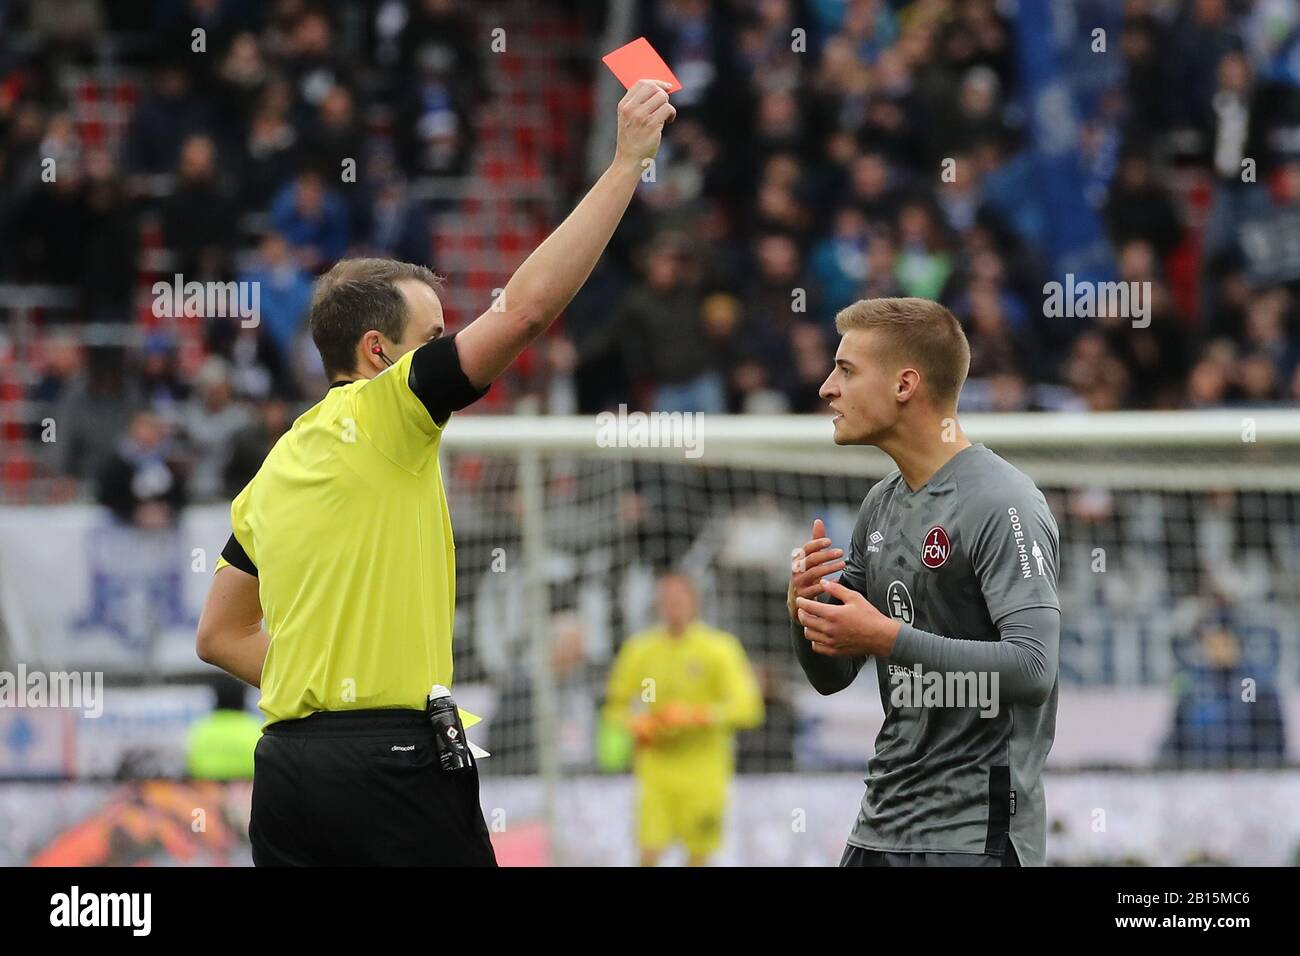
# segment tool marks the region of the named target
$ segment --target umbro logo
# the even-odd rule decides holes
[[[879,553],[880,549],[879,545],[884,540],[884,536],[878,531],[873,530],[869,537],[869,544],[866,551],[873,553]]]

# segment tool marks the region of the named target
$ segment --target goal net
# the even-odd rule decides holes
[[[785,597],[790,550],[807,539],[812,518],[821,516],[836,543],[848,541],[862,497],[893,465],[877,450],[835,447],[827,419],[654,416],[622,413],[591,418],[458,418],[446,432],[443,463],[457,539],[458,603],[456,662],[458,697],[487,718],[477,734],[493,756],[482,764],[486,788],[531,785],[530,799],[549,840],[562,842],[573,787],[624,767],[627,748],[599,719],[605,680],[620,642],[655,621],[655,579],[666,570],[684,571],[696,581],[702,619],[739,637],[765,694],[766,722],[738,736],[738,781],[751,774],[863,770],[882,716],[874,683],[860,679],[845,693],[821,699],[808,687],[789,649]],[[1300,670],[1300,423],[1293,414],[1252,412],[968,416],[964,430],[1032,476],[1047,497],[1061,531],[1061,724],[1049,769],[1278,767],[1295,761],[1286,731]],[[568,846],[569,859],[587,860],[582,846]]]

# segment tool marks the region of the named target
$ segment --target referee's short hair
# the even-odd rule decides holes
[[[961,324],[949,309],[931,300],[912,297],[862,299],[840,311],[836,317],[836,328],[841,335],[852,330],[882,330],[889,359],[912,365],[921,373],[933,401],[940,405],[955,405],[970,367],[970,348]]]
[[[310,308],[309,326],[313,340],[320,354],[328,377],[356,372],[356,346],[362,335],[373,328],[395,343],[403,338],[407,320],[406,302],[397,286],[398,281],[411,280],[422,282],[436,291],[444,284],[444,279],[425,266],[378,258],[343,259],[317,280]]]

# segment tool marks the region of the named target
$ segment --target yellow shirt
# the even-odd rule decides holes
[[[762,697],[740,641],[732,635],[696,620],[677,638],[658,626],[630,637],[618,651],[608,682],[604,718],[626,727],[638,713],[648,711],[652,714],[675,703],[706,707],[713,719],[710,726],[682,730],[650,745],[637,747],[634,766],[637,773],[713,782],[729,776],[734,766],[734,731],[759,726],[763,718]]]
[[[261,678],[261,707],[268,724],[317,712],[372,708],[423,708],[432,683],[451,687],[455,580],[453,532],[437,454],[443,429],[407,384],[413,350],[377,376],[332,388],[279,439],[257,473],[231,504],[232,532],[258,570],[260,599],[270,643]]]

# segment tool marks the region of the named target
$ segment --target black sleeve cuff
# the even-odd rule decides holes
[[[447,420],[452,412],[465,408],[487,393],[488,387],[477,389],[467,378],[461,366],[454,336],[437,339],[418,348],[411,363],[408,381],[411,390],[427,408],[434,421],[440,425]]]
[[[259,571],[248,556],[245,550],[233,534],[229,538],[222,552],[222,557],[232,566],[253,576],[257,576]]]

